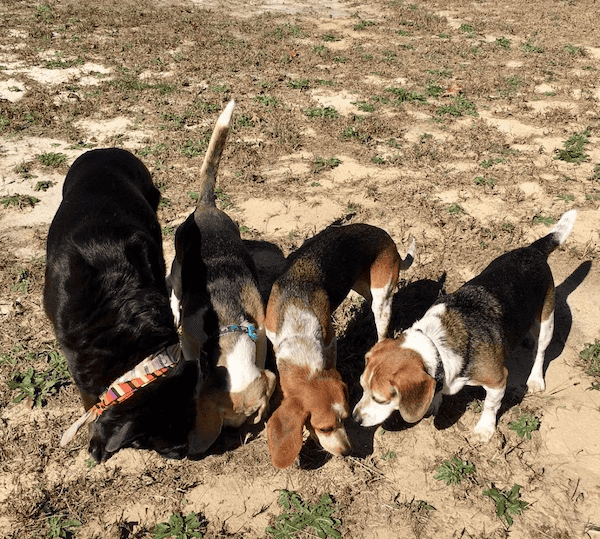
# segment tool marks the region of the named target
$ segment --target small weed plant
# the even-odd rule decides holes
[[[478,176],[474,178],[474,183],[479,186],[487,186],[492,188],[496,185],[496,180],[492,177],[488,177]]]
[[[331,516],[337,509],[329,494],[324,494],[317,503],[311,504],[302,500],[296,493],[285,490],[280,490],[278,502],[286,511],[275,518],[274,525],[265,529],[268,535],[277,539],[286,539],[295,537],[298,532],[302,531],[306,534],[324,539],[329,538],[342,539],[341,533],[335,529],[341,524],[340,520]],[[306,528],[313,528],[309,532]]]
[[[395,103],[413,102],[414,101],[427,103],[427,99],[424,95],[414,91],[409,91],[404,88],[400,87],[390,87],[386,88],[386,92],[392,93],[396,97]]]
[[[74,532],[69,528],[75,528],[81,526],[81,522],[79,520],[71,519],[66,519],[61,515],[54,515],[48,518],[48,523],[47,538],[51,539],[56,538],[62,538],[67,539],[74,536]]]
[[[47,353],[48,365],[46,369],[40,372],[31,367],[24,373],[14,372],[7,383],[9,388],[18,392],[13,402],[17,403],[29,398],[34,406],[42,406],[49,396],[55,395],[60,388],[68,384],[71,378],[67,365],[65,357],[57,351],[51,351]]]
[[[514,431],[522,438],[531,439],[532,432],[539,429],[540,425],[538,418],[533,415],[534,414],[526,413],[521,415],[518,419],[514,421],[509,424],[509,428]]]
[[[327,106],[327,107],[314,108],[310,108],[306,110],[306,114],[308,118],[337,118],[338,114],[335,108]]]
[[[545,217],[539,214],[533,217],[533,224],[535,225],[542,224],[546,226],[550,226],[556,222],[554,218],[549,216]]]
[[[176,539],[182,539],[203,538],[203,533],[204,523],[199,520],[197,514],[191,512],[185,517],[181,514],[172,514],[167,523],[160,523],[155,526],[152,537],[155,539],[164,539],[172,537]]]
[[[40,200],[34,196],[28,195],[23,195],[16,193],[17,194],[5,196],[0,199],[0,202],[6,210],[10,206],[14,206],[20,209],[27,207],[34,207]]]
[[[584,362],[586,366],[586,373],[593,376],[600,376],[600,340],[597,338],[593,344],[589,343],[585,345],[587,346],[580,352],[580,357]]]
[[[67,157],[64,153],[48,152],[44,152],[46,153],[38,154],[36,157],[42,165],[56,168],[66,163],[67,161]]]
[[[217,199],[217,204],[220,210],[225,210],[230,209],[235,205],[231,200],[230,196],[219,188],[215,188],[215,195]]]
[[[325,170],[333,169],[341,164],[341,160],[335,157],[331,157],[326,159],[324,158],[316,158],[312,171],[314,173],[318,173]]]
[[[573,135],[563,143],[564,148],[557,151],[557,155],[555,159],[573,163],[578,163],[585,162],[589,157],[583,152],[583,148],[588,142],[590,134],[589,129],[584,131]]]
[[[433,479],[443,481],[448,485],[454,485],[471,475],[475,473],[475,466],[457,457],[453,457],[453,458],[442,463],[436,470],[436,474]]]
[[[457,203],[454,203],[447,207],[448,214],[449,213],[453,215],[460,215],[466,213],[464,209]]]
[[[475,103],[468,101],[464,96],[460,95],[453,98],[453,104],[440,106],[437,111],[438,115],[441,116],[448,114],[455,117],[466,115],[478,116]]]
[[[522,487],[516,483],[509,492],[502,492],[493,486],[489,489],[483,491],[483,495],[492,498],[496,505],[496,514],[501,520],[504,519],[508,528],[513,525],[513,520],[512,515],[519,515],[528,508],[529,503],[520,499],[520,494],[519,492]]]

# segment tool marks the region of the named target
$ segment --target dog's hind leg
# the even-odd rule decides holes
[[[536,341],[536,355],[533,367],[527,381],[528,392],[533,393],[545,390],[545,383],[543,373],[543,368],[545,356],[545,352],[552,339],[554,330],[554,287],[553,285],[548,288],[544,301],[542,311],[531,329],[531,333]]]

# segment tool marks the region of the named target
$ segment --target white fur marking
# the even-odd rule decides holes
[[[555,226],[550,232],[550,234],[554,234],[555,239],[560,245],[564,242],[570,234],[574,225],[577,215],[577,210],[573,209],[563,214],[558,222]]]
[[[496,429],[496,417],[503,397],[505,393],[505,388],[494,389],[494,388],[483,386],[486,391],[486,396],[484,401],[482,414],[477,424],[474,429],[475,441],[488,442],[492,437]]]
[[[536,356],[532,370],[528,378],[527,383],[528,392],[533,393],[545,390],[545,383],[543,375],[543,367],[546,350],[552,339],[554,327],[554,311],[549,318],[540,324],[536,323],[535,327],[532,329],[532,333],[537,342],[537,349]]]
[[[391,286],[391,282],[384,287],[380,288],[371,288],[372,302],[371,306],[374,316],[376,328],[379,342],[386,338],[391,315],[392,301]]]
[[[234,393],[241,392],[254,380],[260,376],[260,371],[255,363],[256,345],[248,335],[240,334],[231,353],[226,358],[226,365],[230,380],[230,386],[229,391]]]
[[[180,302],[176,295],[174,291],[171,292],[170,303],[171,309],[173,313],[176,328],[179,327],[181,323],[181,307]]]

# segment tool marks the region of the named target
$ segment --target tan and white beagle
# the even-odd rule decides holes
[[[414,258],[415,250],[413,241],[406,259],[402,260],[391,237],[383,230],[367,224],[354,224],[345,226],[332,226],[310,239],[288,257],[287,270],[274,282],[268,303],[265,323],[268,337],[273,343],[283,396],[283,401],[267,423],[269,449],[274,467],[285,468],[292,464],[300,452],[303,442],[303,429],[305,425],[325,450],[334,455],[346,455],[352,449],[343,424],[349,413],[347,388],[336,368],[336,341],[331,315],[352,288],[372,303],[379,341],[385,338],[390,320],[392,296],[397,285],[399,272],[409,268]]]
[[[258,287],[257,271],[252,257],[241,240],[238,226],[222,211],[216,207],[214,194],[219,160],[227,138],[235,102],[231,101],[218,119],[211,138],[200,174],[199,200],[196,209],[176,231],[176,254],[168,280],[172,287],[171,304],[177,321],[181,319],[182,335],[182,347],[186,356],[203,357],[203,372],[207,372],[202,389],[196,401],[197,421],[189,442],[188,454],[204,453],[215,441],[223,426],[238,427],[252,415],[256,424],[262,419],[276,384],[276,376],[264,368],[267,342],[264,327],[264,306]],[[198,287],[198,276],[205,271],[210,310],[202,296],[205,291]]]
[[[366,355],[366,366],[360,381],[364,393],[353,412],[353,418],[365,427],[382,423],[393,411],[398,410],[405,421],[412,423],[419,421],[430,408],[436,412],[443,394],[454,395],[465,385],[480,385],[486,390],[483,411],[474,431],[476,441],[488,442],[496,430],[496,418],[506,387],[508,371],[504,363],[529,330],[537,341],[537,354],[526,386],[531,393],[545,390],[543,372],[544,354],[552,338],[554,325],[554,281],[546,258],[570,235],[578,211],[572,210],[564,214],[550,233],[526,247],[515,250],[498,257],[479,275],[465,284],[453,294],[440,297],[418,322],[394,339],[387,339],[376,344]]]

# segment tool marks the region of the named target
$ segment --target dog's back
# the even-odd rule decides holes
[[[161,347],[176,344],[178,340],[166,290],[161,231],[155,213],[160,196],[145,166],[132,154],[119,148],[88,151],[77,159],[69,170],[63,190],[63,200],[51,225],[48,236],[44,307],[53,325],[86,409],[96,403],[101,395],[114,380]],[[193,395],[197,367],[191,364],[177,366],[170,379],[143,390],[147,398],[160,387],[161,393],[167,386],[174,395],[162,402],[144,398],[145,405],[140,406],[139,398],[106,411],[93,426],[89,452],[98,460],[104,460],[120,447],[135,441],[136,446],[154,448],[169,456],[182,456],[193,417]],[[179,370],[188,373],[178,381]],[[184,403],[187,394],[190,404]]]

